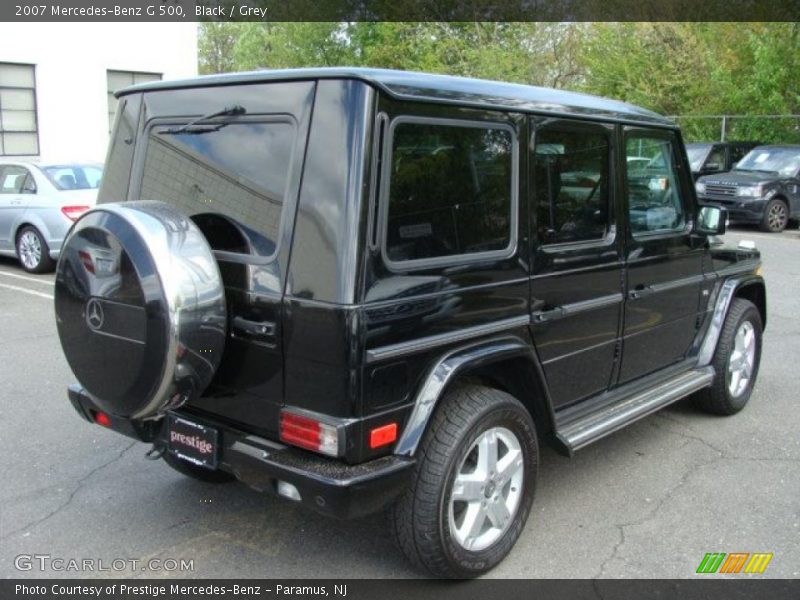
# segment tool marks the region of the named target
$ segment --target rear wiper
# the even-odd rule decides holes
[[[168,129],[158,132],[161,134],[169,134],[171,135],[183,133],[204,133],[208,131],[215,131],[221,127],[215,129],[211,128],[190,130],[191,127],[199,123],[221,116],[238,116],[246,113],[246,109],[240,105],[234,105],[220,110],[197,118],[182,126]]]

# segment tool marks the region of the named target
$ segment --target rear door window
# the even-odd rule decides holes
[[[165,201],[192,216],[206,235],[212,249],[268,257],[276,254],[282,213],[289,177],[295,137],[295,124],[287,119],[265,122],[244,122],[208,124],[193,126],[182,131],[176,125],[160,125],[150,129],[140,194],[141,199]]]
[[[505,125],[444,120],[400,118],[395,121],[391,129],[391,154],[386,166],[389,170],[385,228],[385,256],[388,263],[403,263],[404,267],[458,262],[460,257],[486,257],[505,254],[512,250],[516,240],[516,138],[512,129]]]
[[[25,186],[26,179],[30,177],[28,169],[19,166],[9,165],[0,168],[0,193],[7,194],[18,194],[22,193]]]
[[[604,239],[610,225],[609,178],[610,146],[607,133],[570,129],[545,128],[536,133],[533,170],[534,190],[536,201],[537,231],[539,241],[544,244],[570,243],[594,241]]]

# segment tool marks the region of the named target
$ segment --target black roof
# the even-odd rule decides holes
[[[575,92],[502,82],[398,70],[339,67],[327,68],[268,70],[205,76],[189,79],[143,83],[118,91],[117,96],[138,92],[264,82],[324,79],[355,79],[364,81],[382,90],[393,98],[464,105],[505,110],[577,116],[673,127],[678,127],[674,122],[652,111],[623,102]]]

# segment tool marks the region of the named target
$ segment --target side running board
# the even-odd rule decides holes
[[[650,388],[625,396],[613,403],[605,405],[590,413],[581,415],[572,420],[556,424],[556,436],[570,453],[586,446],[654,412],[711,384],[715,374],[713,367],[706,367],[680,373]]]

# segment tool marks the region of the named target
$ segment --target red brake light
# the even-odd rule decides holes
[[[285,442],[305,449],[333,456],[338,456],[338,433],[336,427],[322,422],[309,417],[283,410],[280,416],[280,439]]]
[[[105,413],[98,411],[94,413],[94,419],[96,423],[102,426],[107,427],[111,427],[111,421],[109,416]]]
[[[90,208],[89,206],[79,205],[61,206],[61,212],[69,219],[74,222],[84,213]]]
[[[79,251],[78,254],[81,261],[86,271],[92,274],[95,274],[95,268],[90,254],[84,251]]]
[[[397,439],[397,423],[391,423],[386,425],[370,430],[369,446],[372,449],[378,448],[389,444],[393,442]]]

